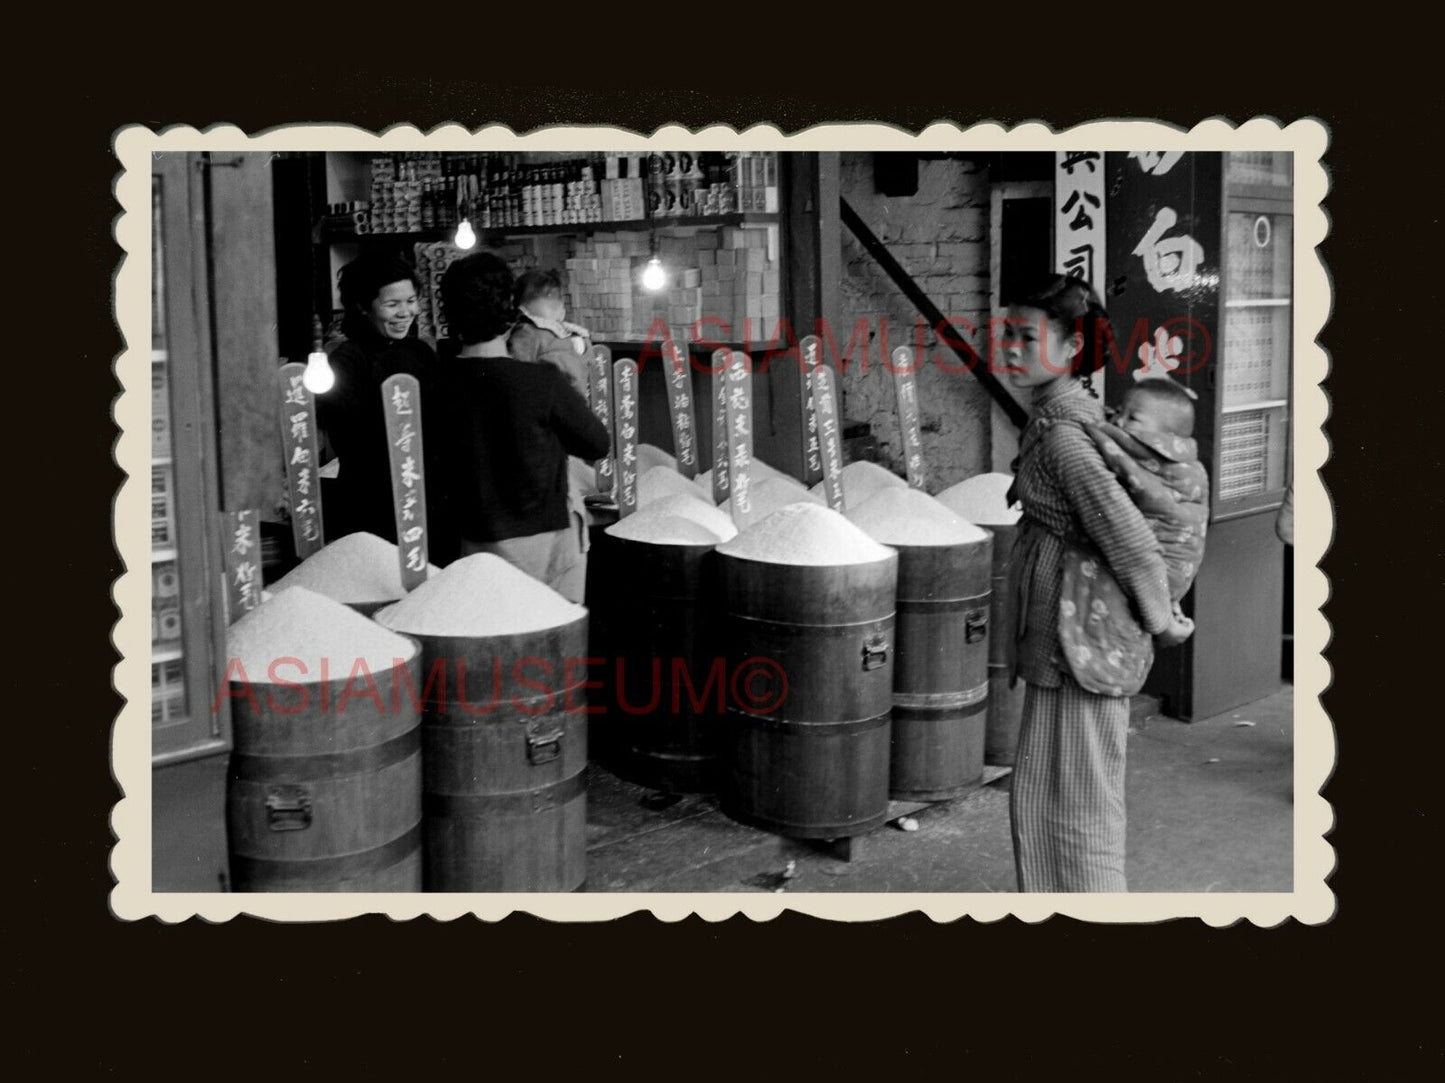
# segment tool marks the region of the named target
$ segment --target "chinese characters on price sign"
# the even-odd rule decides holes
[[[684,478],[693,479],[698,472],[695,417],[691,389],[691,371],[688,359],[678,347],[675,339],[669,336],[664,348],[668,389],[668,404],[678,470]]]
[[[739,530],[745,529],[753,517],[750,481],[753,446],[751,383],[752,375],[750,357],[741,351],[732,353],[726,374],[725,389],[725,411],[726,454],[731,490],[732,517]]]
[[[304,387],[302,380],[305,367],[302,363],[288,363],[279,370],[281,396],[280,417],[284,456],[296,555],[304,560],[324,546],[319,483],[317,476],[318,447],[314,395]]]
[[[590,406],[607,431],[610,446],[614,431],[612,409],[612,361],[610,347],[598,345],[593,348],[589,366]],[[615,478],[613,457],[609,454],[598,460],[595,466],[597,490],[601,493],[615,498]]]
[[[260,558],[259,517],[255,509],[224,513],[223,557],[228,624],[260,605],[262,585]]]
[[[388,441],[402,586],[409,592],[426,580],[428,566],[428,540],[426,534],[426,503],[423,443],[419,384],[415,376],[400,374],[388,378],[380,385]]]
[[[892,363],[906,463],[906,472],[909,484],[914,489],[925,490],[926,480],[923,462],[918,402],[916,384],[916,367],[912,350],[904,345],[895,349],[892,354]]]
[[[638,400],[637,393],[638,379],[636,362],[630,358],[616,361],[613,368],[616,426],[615,445],[617,484],[617,500],[620,517],[626,517],[637,510],[637,484]]]
[[[727,373],[731,360],[732,352],[724,347],[713,352],[711,369],[713,394],[712,431],[713,436],[712,473],[712,490],[715,504],[720,505],[730,497],[728,420],[727,415]]]

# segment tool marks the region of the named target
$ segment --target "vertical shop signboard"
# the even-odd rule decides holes
[[[843,465],[842,460],[841,435],[832,385],[833,373],[829,366],[821,363],[813,373],[815,398],[822,449],[823,479],[825,496],[828,508],[841,513],[845,511],[845,502],[841,479]]]
[[[745,352],[733,352],[726,374],[725,426],[726,452],[731,490],[731,509],[732,519],[740,531],[750,525],[754,516],[751,495],[750,474],[753,452],[752,382],[751,360]]]
[[[1105,394],[1108,404],[1117,405],[1126,389],[1143,376],[1169,376],[1195,392],[1204,407],[1211,409],[1219,351],[1222,213],[1222,171],[1219,152],[1136,152],[1107,154],[1109,238],[1107,248],[1109,287],[1105,300],[1116,342],[1116,356],[1106,359]],[[1212,426],[1200,425],[1201,461],[1210,462]]]
[[[398,374],[388,378],[380,385],[388,444],[396,531],[402,588],[409,593],[427,579],[428,549],[423,437],[421,429],[421,394],[418,380],[410,374]]]
[[[236,512],[224,512],[223,557],[227,624],[232,623],[259,605],[262,586],[262,573],[260,563],[259,517],[255,508]]]
[[[1091,285],[1100,298],[1106,297],[1106,172],[1103,152],[1094,151],[1061,151],[1056,153],[1055,184],[1055,264],[1057,272],[1081,279]]]
[[[613,377],[611,351],[609,347],[597,345],[593,349],[589,365],[589,379],[591,409],[606,428],[610,446],[614,432],[611,389]],[[615,478],[613,457],[609,454],[598,460],[595,467],[596,475],[596,486],[599,492],[615,499]]]
[[[713,436],[712,461],[712,487],[714,503],[719,506],[730,497],[729,446],[727,404],[728,373],[733,352],[726,348],[721,348],[713,352],[711,365],[713,400],[712,429]]]
[[[303,385],[304,363],[288,363],[279,369],[280,393],[280,420],[296,557],[304,560],[324,546],[319,479],[316,473],[318,457],[315,398]]]
[[[698,462],[696,440],[696,422],[691,388],[690,355],[679,349],[676,338],[670,332],[663,345],[666,368],[665,374],[668,386],[668,403],[677,467],[682,476],[690,480],[698,475]]]
[[[802,419],[804,483],[809,486],[815,485],[823,477],[823,467],[815,398],[815,383],[813,374],[819,365],[820,345],[816,335],[807,335],[799,344]]]
[[[615,449],[616,497],[620,517],[625,518],[637,510],[637,456],[639,403],[637,394],[638,380],[636,360],[622,358],[613,365],[614,412],[616,421]]]
[[[926,492],[926,477],[923,459],[916,380],[916,365],[911,347],[901,346],[894,349],[891,356],[895,387],[905,458],[906,474],[910,487]]]

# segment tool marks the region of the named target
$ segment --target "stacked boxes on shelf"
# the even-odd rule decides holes
[[[418,298],[418,332],[421,337],[436,341],[447,337],[447,327],[440,303],[439,292],[441,278],[450,263],[462,253],[453,245],[447,242],[418,243],[413,246],[415,266],[422,285]]]
[[[370,230],[374,233],[416,232],[423,229],[423,190],[442,178],[441,158],[435,157],[400,160],[390,157],[378,157],[371,160]]]
[[[718,247],[699,247],[696,253],[703,314],[726,322],[729,329],[726,333],[731,340],[768,341],[781,313],[781,282],[776,242],[770,245],[770,234],[776,227],[754,227],[726,228],[706,236]]]
[[[743,213],[777,213],[780,209],[778,156],[776,152],[741,152],[730,157],[728,181],[736,193],[737,210]]]
[[[647,194],[645,174],[646,155],[606,155],[605,160],[605,176],[601,181],[601,197],[602,217],[609,221],[643,220],[647,212]]]
[[[648,258],[650,245],[646,234],[599,232],[576,244],[571,255],[565,262],[568,291],[569,319],[587,327],[595,338],[621,337],[635,333],[636,307],[634,303],[638,265]]]
[[[658,237],[656,253],[668,273],[667,285],[655,294],[640,288],[640,270],[653,253],[647,233],[597,233],[591,240],[578,242],[566,262],[569,297],[569,318],[590,328],[595,339],[640,338],[648,334],[658,319],[673,328],[691,330],[704,318],[709,322],[700,330],[706,337],[769,342],[781,313],[781,292],[775,226],[690,229],[677,235]]]

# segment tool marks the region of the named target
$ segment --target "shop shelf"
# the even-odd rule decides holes
[[[654,218],[532,226],[474,228],[479,240],[554,234],[586,233],[604,231],[630,232],[700,227],[717,227],[780,224],[781,216],[776,213],[749,212],[672,218]],[[329,244],[354,244],[381,238],[403,242],[427,242],[448,239],[454,232],[454,228],[377,233],[327,232],[322,235],[323,242]]]

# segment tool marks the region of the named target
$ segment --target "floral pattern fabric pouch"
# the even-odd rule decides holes
[[[1153,638],[1141,628],[1132,611],[1130,600],[1101,559],[1071,543],[1066,545],[1059,608],[1060,649],[1076,682],[1087,691],[1108,696],[1127,696],[1140,691],[1153,659]]]

